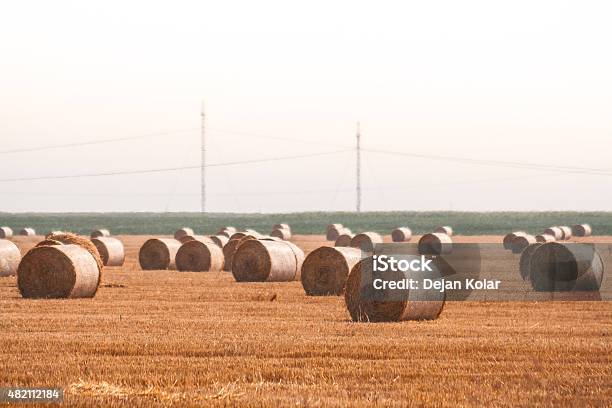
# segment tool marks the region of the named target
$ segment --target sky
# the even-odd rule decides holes
[[[612,5],[604,1],[432,1],[176,1],[24,1],[3,3],[0,22],[0,211],[106,212],[115,211],[200,211],[200,111],[205,102],[207,212],[275,212],[355,210],[356,122],[360,123],[362,139],[362,211],[391,210],[612,210],[612,114],[612,55],[610,51]],[[20,179],[178,168],[186,169],[141,174],[26,180]],[[129,140],[39,150],[44,147],[125,138]]]

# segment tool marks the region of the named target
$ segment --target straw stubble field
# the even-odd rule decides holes
[[[190,273],[171,271],[141,271],[136,260],[139,246],[149,237],[122,236],[126,249],[125,267],[105,269],[100,290],[94,299],[62,300],[21,300],[14,277],[0,279],[0,386],[49,386],[65,388],[67,404],[78,406],[165,406],[170,404],[223,406],[328,405],[528,405],[609,405],[612,400],[612,302],[449,302],[437,321],[371,324],[350,322],[342,297],[306,297],[300,283],[235,283],[230,273]],[[308,253],[323,243],[321,236],[296,236],[293,240]],[[35,237],[15,238],[23,253],[36,243]],[[502,240],[498,237],[470,237],[467,241]],[[518,274],[514,264],[507,267]]]

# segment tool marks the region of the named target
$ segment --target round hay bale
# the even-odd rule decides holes
[[[556,240],[562,240],[563,238],[563,232],[559,227],[555,226],[554,227],[550,227],[546,229],[543,231],[543,235],[549,235],[553,236]]]
[[[62,245],[63,245],[63,243],[59,241],[51,239],[44,239],[44,240],[37,243],[35,247],[45,246]]]
[[[253,229],[245,229],[244,232],[246,235],[250,235],[255,237],[258,238],[262,236],[263,235]]]
[[[554,236],[546,234],[540,234],[535,236],[536,240],[536,242],[541,243],[554,242],[556,241]]]
[[[13,237],[13,230],[9,227],[3,226],[5,227],[0,227],[0,239],[8,239]]]
[[[235,227],[231,226],[226,226],[221,228],[217,231],[216,235],[224,235],[228,236],[228,237],[237,232],[237,230]]]
[[[19,235],[24,236],[35,236],[36,234],[35,230],[33,228],[25,227],[27,228],[23,228],[19,233]]]
[[[361,260],[351,269],[345,285],[345,303],[352,320],[356,322],[396,322],[410,320],[436,320],[444,308],[446,293],[438,290],[410,290],[407,300],[381,302],[364,299],[362,284],[362,270],[365,260]]]
[[[214,236],[210,236],[210,238],[219,248],[223,248],[229,241],[229,238],[225,235],[212,235]]]
[[[45,239],[47,239],[52,236],[55,236],[66,233],[63,231],[57,230],[53,230],[55,231],[51,231],[46,234],[45,235]]]
[[[354,236],[353,234],[347,233],[342,233],[344,234],[339,235],[335,242],[335,247],[349,247],[351,246],[351,242]]]
[[[107,229],[98,229],[93,231],[92,231],[90,235],[90,238],[106,237],[110,237],[111,235],[109,230]]]
[[[327,247],[320,247],[309,254],[304,261],[301,270],[301,281],[306,294],[310,296],[335,295],[339,295],[343,294],[346,279],[352,268],[361,258],[361,251],[356,248],[339,247],[335,248]]]
[[[4,239],[0,239],[0,277],[3,277],[15,275],[18,267],[21,260],[21,254],[19,248],[12,242]]]
[[[121,266],[124,264],[125,256],[125,252],[123,243],[118,238],[103,236],[91,239],[92,242],[98,250],[104,266]]]
[[[419,254],[426,255],[433,255],[450,254],[452,251],[452,239],[448,234],[444,233],[428,233],[421,237],[418,243],[418,250]]]
[[[177,240],[182,244],[186,243],[187,242],[197,240],[201,240],[206,241],[210,243],[214,243],[212,239],[210,237],[198,235],[186,235]]]
[[[100,280],[100,270],[92,254],[78,244],[60,245],[35,247],[24,256],[19,266],[17,274],[17,281],[20,293],[25,298],[92,298],[96,293]]]
[[[230,240],[235,239],[240,239],[249,234],[247,234],[244,232],[234,232],[230,237],[229,236]]]
[[[449,237],[453,236],[453,228],[449,226],[438,226],[438,227],[434,229],[433,233],[440,233],[448,235]]]
[[[376,244],[383,244],[383,239],[379,234],[375,232],[365,232],[356,235],[352,238],[351,243],[351,247],[360,249],[364,252],[373,252],[374,248]]]
[[[287,240],[291,239],[291,231],[287,229],[275,229],[271,232],[270,236],[282,239],[283,240]]]
[[[592,245],[584,244],[565,244],[554,242],[541,245],[531,257],[530,270],[530,280],[534,290],[547,292],[556,291],[595,291],[599,290],[603,279],[604,265],[601,257]]]
[[[338,237],[338,236],[342,234],[344,230],[344,227],[340,224],[329,224],[326,229],[326,239],[330,241],[335,241]]]
[[[536,243],[530,244],[525,248],[521,254],[519,264],[519,268],[520,274],[523,280],[528,280],[530,276],[530,266],[531,258],[535,252],[542,244],[537,242]]]
[[[139,261],[140,265],[143,270],[158,270],[175,269],[176,265],[175,258],[178,251],[181,245],[180,241],[173,239],[157,238],[153,238],[146,241],[140,249],[139,254]]]
[[[577,224],[579,225],[574,225],[572,228],[572,234],[577,237],[584,237],[591,236],[592,234],[592,229],[590,225],[588,224]],[[0,239],[2,236],[0,232],[0,234]]]
[[[293,244],[286,241],[280,242],[276,241],[248,240],[239,246],[233,258],[232,273],[237,282],[274,282],[293,281],[299,278],[301,268],[304,258],[303,251]]]
[[[279,224],[277,224],[273,225],[272,230],[283,229],[285,229],[291,231],[289,224],[283,223]]]
[[[96,247],[90,240],[84,237],[81,237],[75,234],[66,232],[61,232],[56,234],[51,234],[46,237],[46,240],[51,241],[58,241],[65,245],[72,244],[80,246],[86,250],[91,254],[99,268],[101,273],[104,265]]]
[[[202,240],[193,240],[182,244],[176,255],[176,266],[179,271],[191,271],[196,272],[215,271],[219,271],[223,270],[224,258],[222,249],[214,243]]]
[[[521,236],[527,235],[527,233],[523,231],[516,231],[505,235],[503,239],[503,245],[504,249],[510,250],[512,246],[512,242],[516,237]]]
[[[187,227],[183,227],[179,229],[174,233],[174,238],[177,240],[179,240],[184,237],[187,236],[193,236],[195,235],[193,230],[190,228]]]
[[[257,239],[256,237],[242,233],[237,233],[232,236],[228,242],[223,248],[224,261],[224,265],[223,270],[228,271],[232,271],[232,266],[233,258],[238,247],[244,242],[248,240],[252,240]]]
[[[394,229],[391,234],[392,240],[394,242],[408,242],[411,240],[412,236],[412,231],[407,227],[401,227]]]
[[[570,240],[572,237],[572,231],[570,227],[566,226],[559,226],[559,228],[562,232],[563,234],[561,239],[564,240]]]
[[[514,254],[518,254],[522,253],[524,249],[528,247],[528,246],[537,242],[534,236],[527,234],[526,235],[518,236],[514,238],[511,244],[511,249]]]

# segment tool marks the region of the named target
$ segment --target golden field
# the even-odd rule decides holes
[[[171,271],[141,271],[137,262],[138,249],[148,236],[120,236],[126,246],[127,260],[123,268],[105,268],[102,285],[94,299],[58,300],[22,300],[13,277],[0,279],[0,386],[59,387],[65,389],[65,403],[72,406],[268,406],[482,406],[531,405],[552,406],[612,406],[612,302],[449,302],[437,321],[368,324],[351,322],[342,297],[306,297],[300,283],[235,283],[230,273],[190,273]],[[308,252],[325,243],[321,236],[297,236],[292,240]],[[24,253],[41,238],[16,237],[15,241]],[[459,237],[456,242],[500,242],[501,237]]]

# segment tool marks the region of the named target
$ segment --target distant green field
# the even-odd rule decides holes
[[[328,223],[339,222],[355,231],[375,231],[381,233],[388,233],[396,226],[408,226],[417,234],[430,231],[438,225],[451,225],[459,235],[503,234],[513,230],[523,230],[536,233],[549,226],[556,225],[572,225],[578,223],[590,223],[596,235],[612,235],[612,212],[489,212],[485,213],[467,212],[367,212],[358,214],[349,212],[310,212],[306,213],[273,214],[230,214],[220,213],[203,215],[198,213],[70,213],[66,214],[50,213],[0,213],[0,226],[9,226],[16,232],[23,227],[33,227],[40,235],[52,230],[63,230],[86,234],[97,228],[109,228],[113,234],[172,234],[178,227],[187,226],[193,228],[196,233],[205,234],[214,233],[220,226],[231,225],[241,229],[252,228],[264,233],[268,233],[274,223],[285,222],[290,224],[296,234],[322,234]]]

